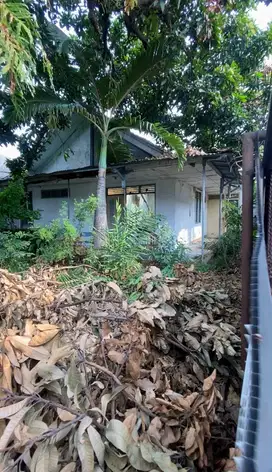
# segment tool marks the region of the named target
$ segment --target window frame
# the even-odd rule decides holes
[[[128,196],[126,195],[146,195],[153,194],[154,196],[154,212],[156,215],[156,184],[154,183],[150,183],[146,184],[128,185],[123,189],[122,187],[118,186],[115,187],[111,186],[106,189],[106,195],[107,199],[113,197],[117,197],[124,196],[125,193],[126,197]],[[111,190],[112,189],[120,189],[120,193],[109,194],[109,190]],[[148,191],[150,192],[141,191],[146,187],[154,187],[154,191]],[[128,190],[130,188],[136,188],[139,190],[136,192],[130,192],[132,193],[127,192],[127,188]],[[127,203],[126,201],[124,205],[126,207]]]
[[[201,224],[202,220],[202,193],[200,190],[196,189],[195,190],[195,224]]]
[[[57,188],[41,189],[41,199],[59,199],[65,199],[69,198],[69,190],[66,186],[65,188]],[[59,196],[58,194],[59,192]],[[46,195],[47,193],[47,197]]]

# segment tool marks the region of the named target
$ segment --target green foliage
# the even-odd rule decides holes
[[[226,225],[226,231],[213,246],[213,256],[212,263],[215,267],[215,268],[219,269],[231,266],[239,261],[241,248],[242,228],[242,220],[241,209],[235,204],[231,202],[225,201],[223,208]]]
[[[0,267],[8,270],[12,272],[20,272],[26,270],[29,266],[32,259],[34,255],[30,251],[30,247],[31,243],[27,239],[26,233],[20,232],[13,233],[11,232],[2,232],[0,235]]]
[[[149,259],[157,263],[169,276],[172,272],[173,265],[180,262],[184,262],[188,261],[188,252],[183,244],[179,242],[177,242],[175,234],[171,227],[169,225],[165,218],[159,216],[156,220],[156,226],[153,245],[151,247]]]
[[[176,238],[173,231],[164,218],[156,216],[152,213],[144,211],[134,206],[124,209],[121,205],[117,203],[113,227],[106,232],[104,244],[102,249],[98,251],[91,246],[88,251],[86,262],[101,274],[105,274],[117,280],[126,287],[129,292],[133,291],[140,281],[141,274],[142,276],[146,264],[155,264],[166,271],[167,275],[173,275],[172,269],[174,264],[178,262],[184,262],[188,260],[187,254],[185,248],[181,243],[177,243]]]
[[[37,50],[40,52],[43,59],[43,65],[51,77],[51,68],[41,41],[38,24],[35,18],[31,13],[26,3],[21,0],[10,0],[8,1],[0,0],[0,53],[2,68],[0,75],[9,77],[9,86],[11,93],[17,92],[14,97],[14,103],[18,106],[18,97],[22,98],[22,93],[26,90],[33,91],[34,86],[33,79],[36,74],[36,58]],[[19,113],[21,108],[16,106]]]
[[[74,200],[74,217],[78,227],[79,232],[81,233],[83,229],[85,222],[90,222],[91,224],[91,220],[97,207],[97,199],[94,195],[90,195],[89,197],[85,199],[81,199],[80,201]]]
[[[6,188],[0,192],[0,229],[7,229],[15,227],[15,220],[27,221],[31,223],[35,220],[39,219],[40,216],[38,211],[33,211],[28,208],[27,195],[25,190],[24,181],[22,178],[15,178],[10,180]]]
[[[141,267],[141,263],[148,254],[148,248],[151,242],[152,235],[155,229],[155,219],[153,215],[145,212],[135,207],[128,209],[122,209],[121,205],[117,203],[113,227],[106,232],[104,244],[99,256],[100,264],[100,270],[104,273],[118,280],[123,280],[140,271]]]
[[[72,263],[75,255],[74,252],[75,244],[79,237],[78,231],[75,227],[69,220],[67,216],[67,203],[63,201],[60,213],[60,218],[54,220],[48,225],[38,229],[38,234],[39,240],[37,243],[38,246],[37,255],[41,261],[48,263]]]

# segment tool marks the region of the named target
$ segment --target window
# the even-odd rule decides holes
[[[117,200],[121,205],[124,205],[124,193],[126,196],[126,206],[129,208],[135,206],[143,210],[150,211],[155,213],[155,184],[146,184],[148,185],[129,186],[124,190],[122,187],[110,188],[107,189],[108,218],[109,225],[111,226],[115,212]]]
[[[202,196],[201,192],[197,191],[195,193],[195,223],[201,223],[201,219],[202,205]]]
[[[136,206],[144,210],[155,212],[155,184],[148,184],[146,185],[134,186],[130,186],[126,187],[125,191],[126,197],[126,207]],[[108,201],[110,201],[117,197],[124,197],[124,189],[120,187],[114,188],[107,188]]]
[[[59,189],[51,189],[41,190],[41,197],[42,199],[59,198],[68,198],[68,188],[63,188]]]

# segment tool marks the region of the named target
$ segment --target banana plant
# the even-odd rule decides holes
[[[70,116],[77,114],[83,116],[95,129],[100,138],[100,144],[98,168],[98,180],[97,191],[98,205],[95,218],[95,247],[102,247],[104,235],[107,228],[106,194],[106,173],[109,153],[120,159],[124,160],[124,153],[128,158],[128,150],[122,140],[122,134],[125,130],[134,129],[148,132],[158,137],[169,147],[175,151],[181,163],[184,158],[184,146],[182,140],[176,135],[169,132],[158,123],[151,123],[132,116],[128,113],[119,118],[122,104],[135,89],[140,86],[143,80],[159,72],[166,64],[167,60],[164,53],[164,49],[161,43],[151,46],[146,50],[141,51],[132,61],[121,78],[116,81],[109,75],[96,80],[92,80],[89,87],[92,99],[87,104],[78,102],[68,103],[58,96],[41,91],[25,102],[23,112],[25,121],[29,120],[35,116],[45,114],[53,122],[61,115]],[[11,106],[6,112],[5,117],[7,122],[15,124],[19,114],[15,108]]]

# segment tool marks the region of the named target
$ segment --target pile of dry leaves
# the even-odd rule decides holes
[[[0,270],[0,285],[2,332],[0,369],[0,470],[21,470],[33,472],[109,471],[113,472],[202,470],[207,471],[235,470],[233,460],[234,451],[228,456],[234,440],[239,400],[240,379],[239,354],[240,341],[238,332],[240,286],[238,274],[219,275],[222,280],[214,284],[214,277],[178,266],[176,278],[164,280],[158,267],[150,267],[143,277],[139,289],[139,299],[129,305],[119,286],[113,282],[93,281],[62,291],[56,280],[56,271],[30,272],[24,281],[17,275]]]

